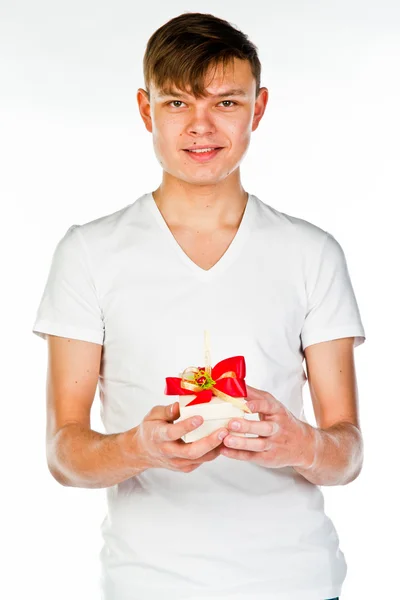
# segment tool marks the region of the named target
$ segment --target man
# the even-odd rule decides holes
[[[203,599],[324,600],[339,596],[347,569],[333,524],[325,514],[320,485],[343,485],[357,478],[363,461],[353,349],[366,339],[342,248],[331,234],[302,219],[284,214],[243,189],[240,179],[240,164],[267,106],[268,89],[259,85],[261,68],[254,44],[228,23],[209,14],[185,13],[164,24],[149,39],[144,60],[145,89],[138,89],[138,108],[163,170],[160,187],[114,213],[82,225],[72,225],[57,246],[33,331],[49,341],[47,453],[50,472],[62,485],[93,488],[107,487],[108,513],[102,527],[104,542],[101,554],[103,598],[107,600]],[[179,403],[166,404],[165,377],[176,376],[189,365],[202,365],[203,331],[209,330],[213,363],[242,354],[246,361],[247,400],[253,414],[223,427],[195,442],[185,443],[181,437],[199,427],[189,419],[179,420]],[[98,383],[106,435],[90,430],[90,410]],[[308,377],[317,423],[315,429],[304,420],[301,389]],[[235,431],[254,435],[238,438]],[[306,359],[307,377],[301,363]]]

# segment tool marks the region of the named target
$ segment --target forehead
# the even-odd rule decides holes
[[[252,95],[255,90],[256,84],[249,61],[235,58],[224,67],[222,63],[211,67],[207,70],[204,80],[205,88],[205,94],[208,96],[225,96],[232,95],[246,97]],[[172,81],[164,83],[161,87],[156,86],[154,82],[150,82],[151,95],[156,98],[160,99],[172,95],[182,97],[186,95],[191,95],[191,89],[184,90]]]

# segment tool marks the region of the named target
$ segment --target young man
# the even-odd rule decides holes
[[[101,530],[105,541],[101,554],[103,599],[109,600],[155,599],[228,600],[324,600],[339,596],[347,568],[333,524],[324,511],[324,500],[319,485],[344,485],[357,477],[363,462],[353,350],[366,339],[342,248],[330,233],[302,219],[281,212],[242,189],[239,167],[267,105],[268,90],[260,85],[260,65],[255,46],[231,24],[207,14],[184,13],[159,28],[148,41],[144,62],[145,89],[137,90],[140,115],[153,140],[155,152],[164,172],[159,187],[114,213],[82,225],[72,225],[57,246],[33,331],[49,341],[47,453],[50,472],[62,485],[107,489],[108,511]],[[189,365],[203,365],[203,330],[209,330],[213,365],[226,357],[244,355],[246,362],[247,401],[254,403],[253,414],[237,420],[245,437],[232,436],[233,422],[198,441],[187,444],[180,438],[197,427],[188,419],[176,423],[180,409],[164,393],[166,376],[176,376]],[[98,383],[106,435],[90,430],[90,410]],[[301,391],[308,377],[318,427],[305,422]],[[306,359],[307,377],[301,363]]]

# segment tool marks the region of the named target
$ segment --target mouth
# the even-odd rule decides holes
[[[206,162],[214,158],[223,148],[219,146],[218,148],[214,148],[198,150],[194,151],[195,150],[184,150],[187,155],[196,162]]]

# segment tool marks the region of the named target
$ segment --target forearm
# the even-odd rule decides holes
[[[66,486],[88,488],[103,488],[115,485],[140,473],[146,469],[143,458],[135,453],[134,430],[115,434],[103,434],[74,423],[65,426],[57,433],[47,451],[47,457],[49,470],[58,482]]]
[[[310,439],[311,449],[311,454],[314,460],[310,468],[292,467],[312,483],[319,485],[344,485],[356,479],[362,469],[363,455],[363,443],[361,431],[351,423],[342,422],[325,429],[313,428],[313,434]]]

